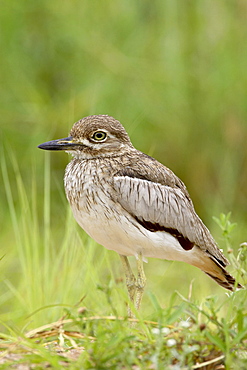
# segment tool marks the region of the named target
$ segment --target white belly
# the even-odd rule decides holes
[[[168,233],[162,231],[156,232],[152,232],[130,222],[129,219],[124,216],[117,217],[114,214],[108,219],[101,217],[102,211],[98,208],[98,217],[95,217],[95,213],[91,214],[85,213],[75,208],[72,208],[74,216],[79,225],[85,230],[87,234],[91,237],[98,243],[110,250],[113,250],[122,255],[131,256],[137,256],[137,254],[141,252],[143,257],[152,257],[161,259],[183,261],[195,265],[199,264],[198,257],[197,248],[186,252],[181,246],[177,239]]]

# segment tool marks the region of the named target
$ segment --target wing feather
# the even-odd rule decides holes
[[[184,192],[178,187],[173,187],[143,179],[124,176],[114,176],[114,185],[116,192],[118,201],[124,209],[128,211],[133,217],[141,222],[156,225],[156,231],[160,226],[160,230],[174,230],[174,234],[180,235],[194,244],[200,246],[203,250],[210,249],[210,245],[215,250],[215,243],[210,233],[195,212],[192,202]]]

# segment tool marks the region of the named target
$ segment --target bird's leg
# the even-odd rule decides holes
[[[136,281],[136,290],[135,307],[138,311],[139,310],[141,303],[144,290],[146,282],[146,279],[143,267],[143,263],[142,254],[140,251],[137,256],[137,273],[138,273]]]
[[[137,281],[132,271],[128,260],[126,256],[122,255],[120,255],[120,260],[121,258],[122,263],[126,278],[126,282],[128,293],[129,299],[134,305],[134,301],[136,290],[136,285]],[[130,305],[128,305],[128,317],[131,318],[135,318],[135,316],[132,311]]]

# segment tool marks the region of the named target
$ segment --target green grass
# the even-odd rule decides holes
[[[54,368],[88,369],[125,368],[157,369],[196,368],[196,364],[222,357],[227,368],[246,369],[246,290],[229,295],[198,270],[185,264],[152,259],[145,266],[147,285],[137,327],[130,330],[126,317],[126,291],[119,259],[116,253],[106,250],[89,239],[74,221],[64,195],[62,183],[64,168],[68,160],[67,155],[43,153],[35,147],[42,142],[66,136],[73,122],[89,114],[111,114],[123,123],[137,148],[155,157],[170,168],[185,182],[198,212],[231,262],[230,271],[246,283],[246,247],[239,249],[246,240],[247,206],[246,184],[247,172],[247,111],[246,107],[247,85],[246,0],[216,0],[181,1],[175,0],[133,1],[129,0],[61,1],[2,1],[0,18],[1,28],[0,38],[2,53],[0,69],[1,75],[0,92],[1,134],[0,215],[1,281],[0,310],[1,354],[10,354],[8,363],[0,363],[0,367],[9,369],[11,360],[36,364],[37,369],[50,364]],[[60,358],[59,352],[72,355],[76,345],[80,358],[72,360]],[[26,338],[32,329],[36,331],[36,338]],[[59,327],[53,323],[62,318],[65,322]],[[47,325],[47,334],[37,329]],[[213,362],[207,366],[213,369],[218,365]]]

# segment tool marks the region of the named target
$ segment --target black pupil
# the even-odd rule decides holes
[[[105,138],[106,134],[102,132],[97,132],[94,134],[94,138],[98,140],[101,140]]]

